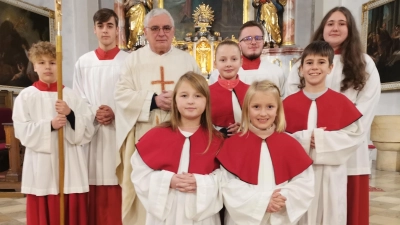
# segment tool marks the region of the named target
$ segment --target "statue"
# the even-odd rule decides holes
[[[208,75],[211,69],[211,47],[209,43],[208,44],[203,36],[201,42],[199,42],[196,48],[196,60],[201,69],[201,73],[205,75],[207,74]]]
[[[201,34],[198,36],[207,36],[209,33],[211,26],[211,25],[214,20],[214,12],[209,5],[201,4],[203,5],[198,6],[194,12],[193,15],[194,22],[195,24],[195,28],[200,28],[199,33]]]
[[[141,40],[144,36],[144,20],[145,16],[153,7],[153,0],[126,0],[124,4],[127,11],[126,16],[129,20],[129,37],[128,41],[127,48],[136,50],[138,48],[144,45]]]
[[[278,16],[278,10],[276,6],[272,0],[253,0],[252,5],[254,6],[253,7],[257,8],[257,21],[261,23],[265,28],[267,32],[271,37],[274,42],[278,44],[281,43],[281,35]]]

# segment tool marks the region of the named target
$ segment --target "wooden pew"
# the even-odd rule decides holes
[[[6,146],[9,150],[9,158],[10,168],[7,172],[5,176],[5,180],[0,183],[0,189],[13,189],[17,192],[20,192],[21,188],[22,163],[21,156],[21,150],[22,148],[18,139],[15,138],[14,133],[14,128],[12,123],[3,123],[4,128],[6,133]],[[24,196],[19,193],[5,192],[1,192],[0,197],[19,197]]]

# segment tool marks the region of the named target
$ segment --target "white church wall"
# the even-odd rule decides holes
[[[114,0],[99,0],[100,4],[99,8],[105,8],[114,9]]]
[[[315,30],[323,17],[330,9],[336,6],[344,6],[348,8],[352,13],[358,25],[358,29],[361,30],[362,10],[362,4],[367,3],[369,0],[350,0],[352,1],[344,0],[325,0],[321,1],[317,0],[313,0],[315,1],[315,21],[314,19],[315,24]],[[381,97],[376,110],[376,115],[400,115],[400,91],[396,90],[398,91],[384,92],[381,93]]]
[[[92,17],[95,11],[99,8],[97,0],[82,0],[78,1],[62,1],[63,25],[62,29],[63,45],[63,82],[65,86],[72,87],[72,82],[75,63],[80,56],[85,53],[96,48],[97,44],[97,40],[93,33],[93,26]],[[54,10],[55,0],[26,0],[24,1],[40,7],[45,7]]]

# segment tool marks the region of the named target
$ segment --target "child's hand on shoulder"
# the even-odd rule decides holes
[[[57,100],[55,106],[56,112],[60,114],[67,115],[69,115],[71,111],[71,110],[65,101],[61,100]]]
[[[237,122],[237,123],[232,124],[228,126],[228,133],[231,133],[229,134],[227,135],[230,136],[231,136],[235,134],[239,131],[240,125],[241,124]]]
[[[57,115],[51,122],[52,127],[56,130],[60,129],[61,128],[66,125],[67,120],[65,115],[61,114],[57,114]]]

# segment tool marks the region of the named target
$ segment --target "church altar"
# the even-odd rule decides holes
[[[234,32],[219,31],[215,30],[215,24],[225,22],[224,27],[228,26],[235,22],[228,18],[230,14],[236,13],[228,10],[228,1],[221,1],[222,6],[216,5],[212,2],[206,2],[201,4],[186,0],[181,2],[182,13],[187,15],[178,21],[175,17],[175,37],[172,43],[175,47],[188,52],[195,58],[204,76],[208,76],[214,69],[214,58],[216,48],[221,41],[228,39],[239,42],[235,36],[239,34],[238,26]],[[276,64],[282,68],[286,77],[290,71],[292,66],[301,55],[302,49],[295,46],[295,0],[270,0],[266,1],[250,0],[243,0],[243,5],[241,5],[242,17],[241,24],[253,19],[260,22],[265,29],[265,35],[264,39],[266,44],[261,57],[266,58],[272,63]],[[143,32],[138,32],[137,36],[133,37],[133,30],[143,31],[144,27],[143,22],[137,17],[127,16],[132,14],[131,10],[136,8],[141,10],[139,14],[150,11],[154,7],[165,8],[172,12],[175,9],[162,0],[158,0],[157,3],[151,0],[142,0],[135,3],[131,0],[114,0],[114,9],[122,22],[121,27],[126,21],[130,32],[125,32],[127,28],[120,27],[119,43],[119,47],[125,50],[135,50],[145,45],[146,43]],[[191,19],[193,20],[193,26],[182,38],[182,24]],[[273,20],[266,14],[274,16]],[[171,12],[172,16],[176,16],[175,13]],[[226,34],[223,38],[220,33]],[[126,46],[132,46],[130,49]],[[195,6],[192,4],[200,4]],[[125,10],[129,10],[125,14]],[[278,20],[279,24],[275,21]]]

